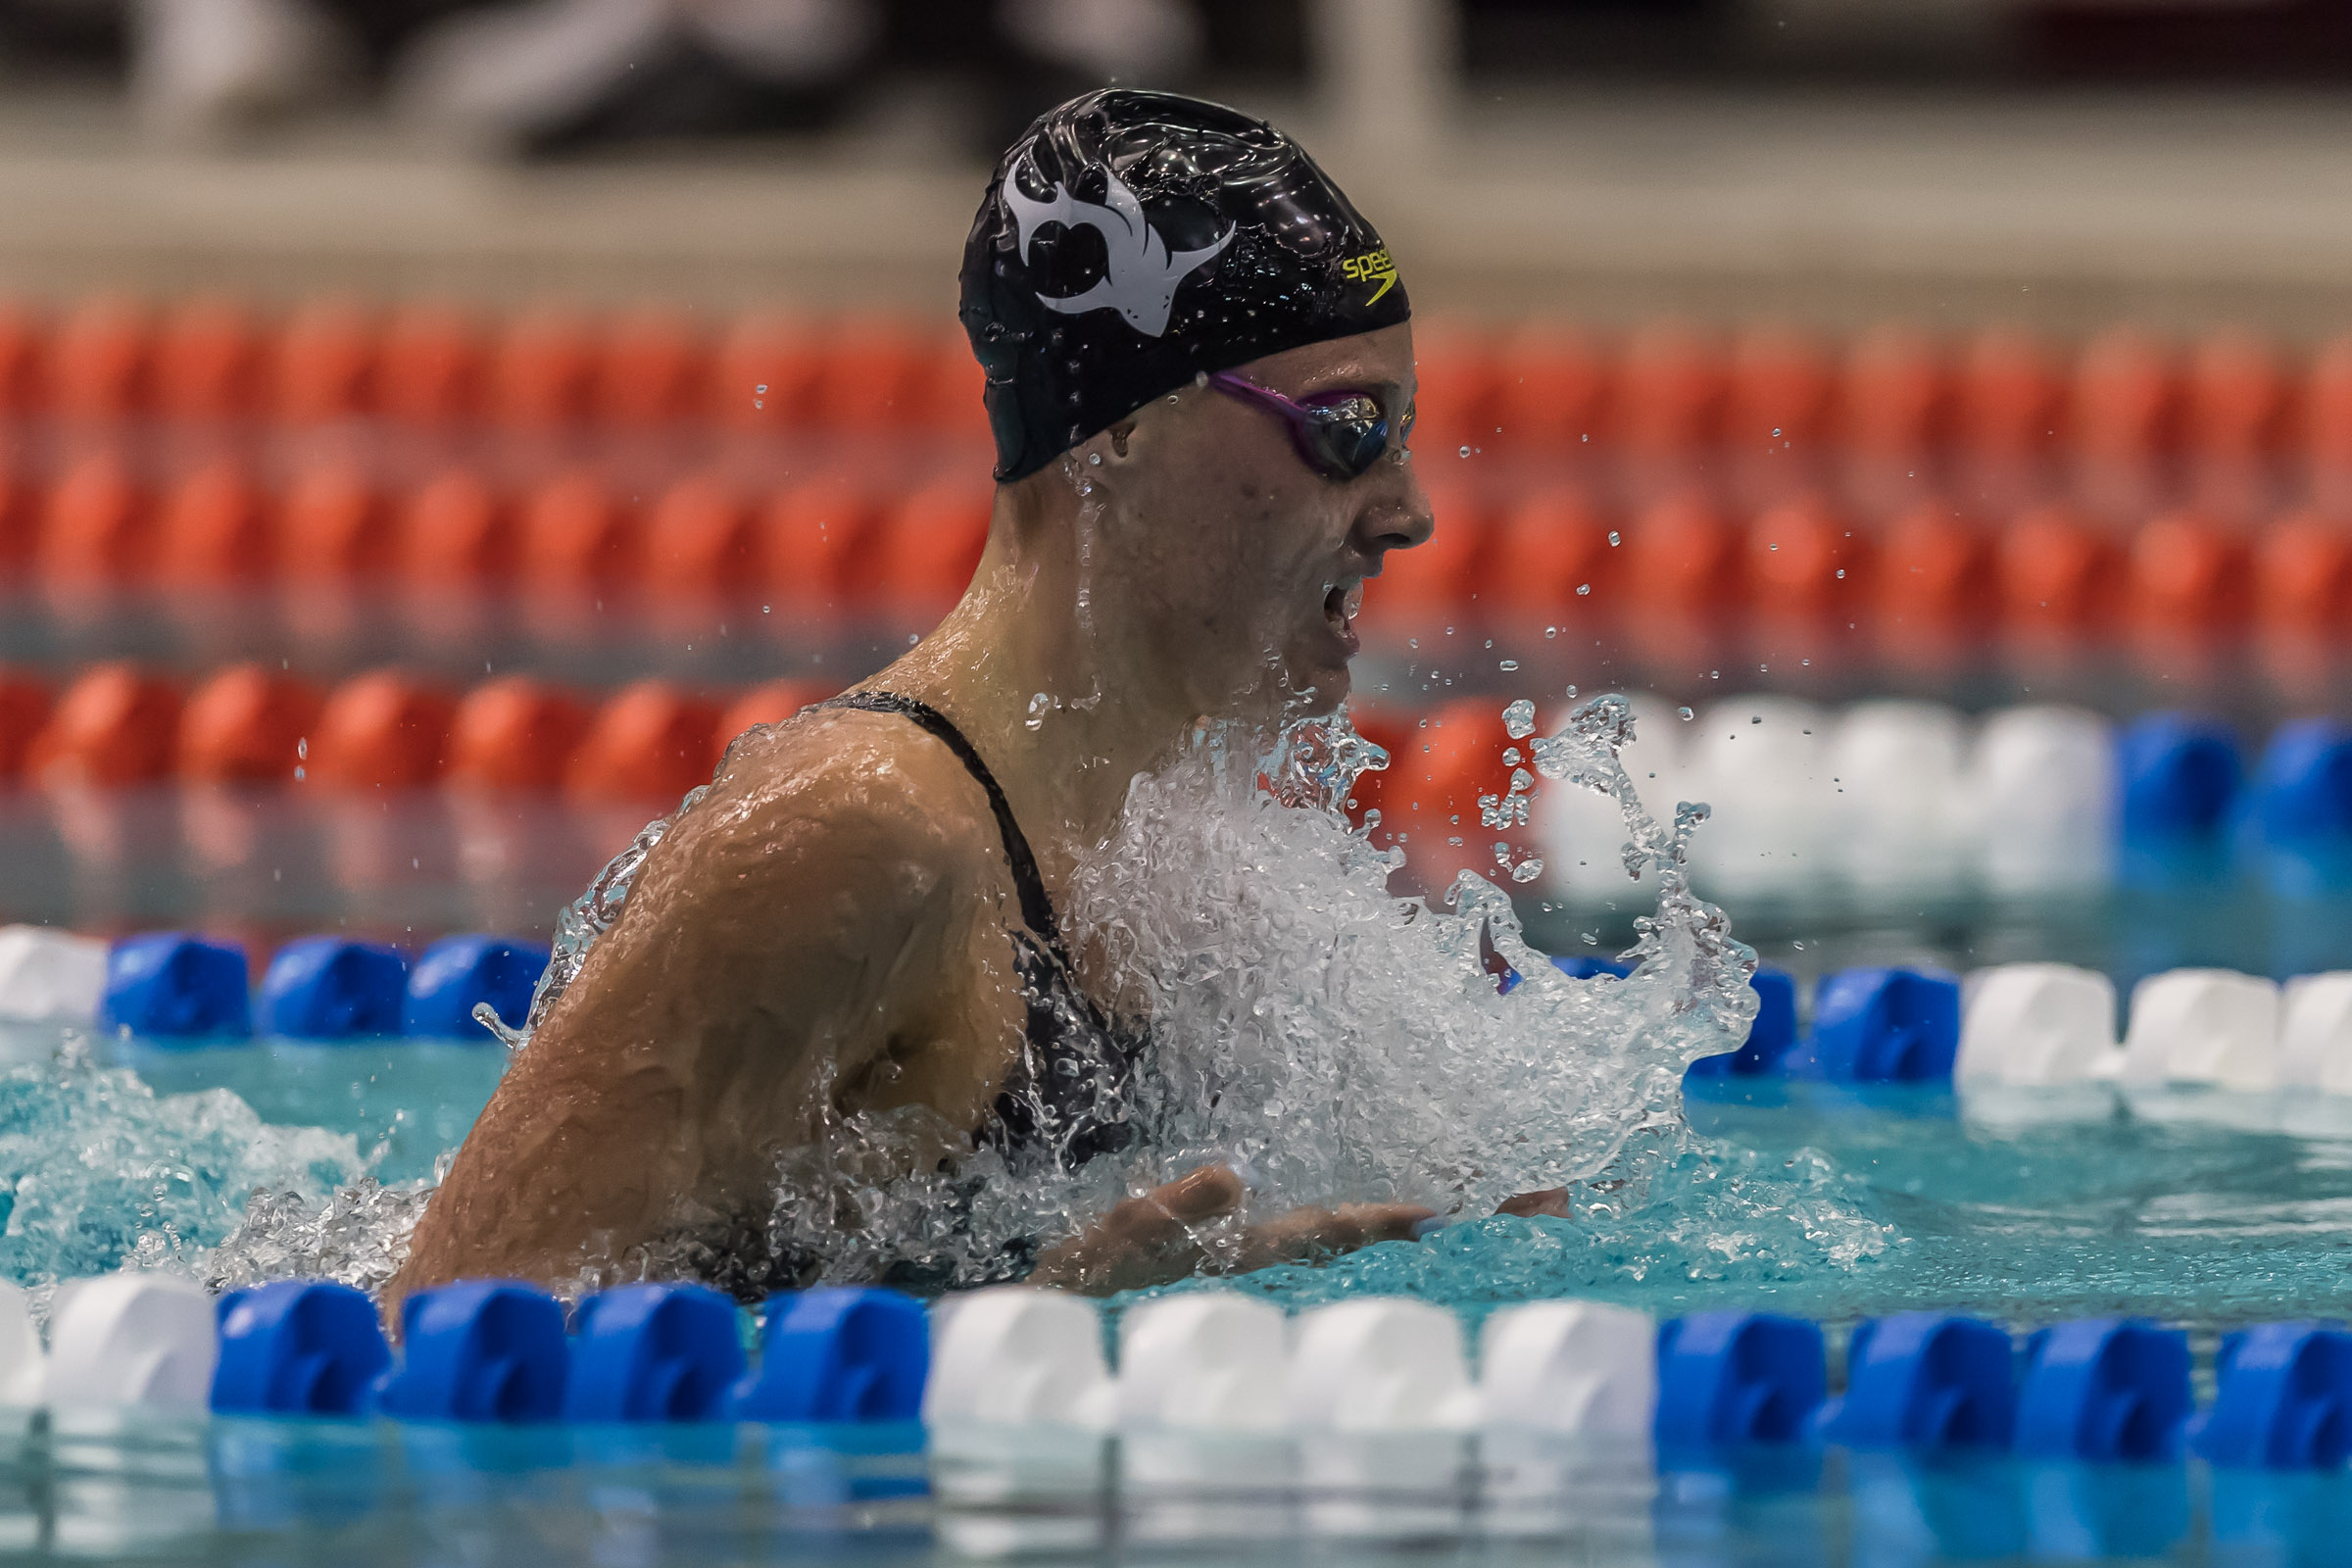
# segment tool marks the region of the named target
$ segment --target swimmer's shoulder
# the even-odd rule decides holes
[[[707,796],[672,828],[672,838],[711,875],[767,882],[781,875],[830,882],[835,871],[877,893],[922,898],[989,877],[996,826],[985,797],[950,749],[900,716],[858,710],[816,708],[748,732],[732,743]]]

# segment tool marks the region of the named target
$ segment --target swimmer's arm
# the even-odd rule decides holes
[[[851,749],[790,789],[721,784],[662,842],[641,873],[622,915],[498,1089],[420,1222],[393,1295],[457,1278],[497,1275],[564,1282],[677,1232],[764,1217],[773,1196],[776,1150],[813,1138],[840,1083],[871,1071],[903,1031],[923,1037],[964,938],[956,915],[977,902],[964,887],[973,824],[916,805],[919,790],[875,787],[890,764]]]

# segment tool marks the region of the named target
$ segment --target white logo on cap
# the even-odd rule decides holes
[[[1235,235],[1233,226],[1206,248],[1170,253],[1163,239],[1149,225],[1137,197],[1114,173],[1107,172],[1107,206],[1078,200],[1056,181],[1051,199],[1029,199],[1010,176],[1004,181],[1004,197],[1017,219],[1020,255],[1026,264],[1035,231],[1050,221],[1093,227],[1103,236],[1107,252],[1106,274],[1082,293],[1066,297],[1038,293],[1041,304],[1054,311],[1073,315],[1103,308],[1114,309],[1139,332],[1155,338],[1164,334],[1177,287],[1185,277],[1220,253]]]

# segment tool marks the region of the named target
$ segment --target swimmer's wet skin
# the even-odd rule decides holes
[[[963,601],[927,639],[861,688],[867,701],[812,710],[741,739],[639,871],[623,911],[542,1020],[432,1200],[390,1297],[463,1276],[517,1276],[559,1284],[651,1272],[697,1272],[748,1293],[805,1278],[825,1261],[772,1239],[779,1173],[860,1228],[853,1193],[992,1150],[1011,1168],[1069,1165],[1131,1141],[1132,1080],[1152,1071],[1152,1053],[1093,991],[1103,956],[1061,946],[1074,867],[1113,836],[1133,778],[1169,762],[1205,719],[1270,738],[1282,722],[1345,701],[1364,580],[1434,526],[1405,449],[1415,391],[1408,298],[1377,234],[1298,146],[1266,124],[1193,99],[1116,89],[1080,98],[1042,118],[1001,162],[966,247],[961,315],[986,374],[999,482],[988,547]],[[999,1273],[1114,1291],[1219,1266],[1311,1259],[1413,1233],[1434,1211],[1403,1202],[1298,1209],[1207,1247],[1200,1228],[1246,1206],[1241,1178],[1210,1164],[1075,1228],[1007,1248]],[[858,1169],[807,1155],[842,1126],[886,1123]]]

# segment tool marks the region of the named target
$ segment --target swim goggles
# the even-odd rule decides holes
[[[1389,447],[1392,420],[1378,397],[1366,391],[1343,389],[1315,394],[1298,401],[1230,372],[1215,372],[1206,378],[1211,387],[1278,413],[1290,425],[1294,445],[1303,462],[1325,477],[1339,483],[1354,479],[1368,471]],[[1409,437],[1417,413],[1408,405],[1396,424],[1399,447]]]

